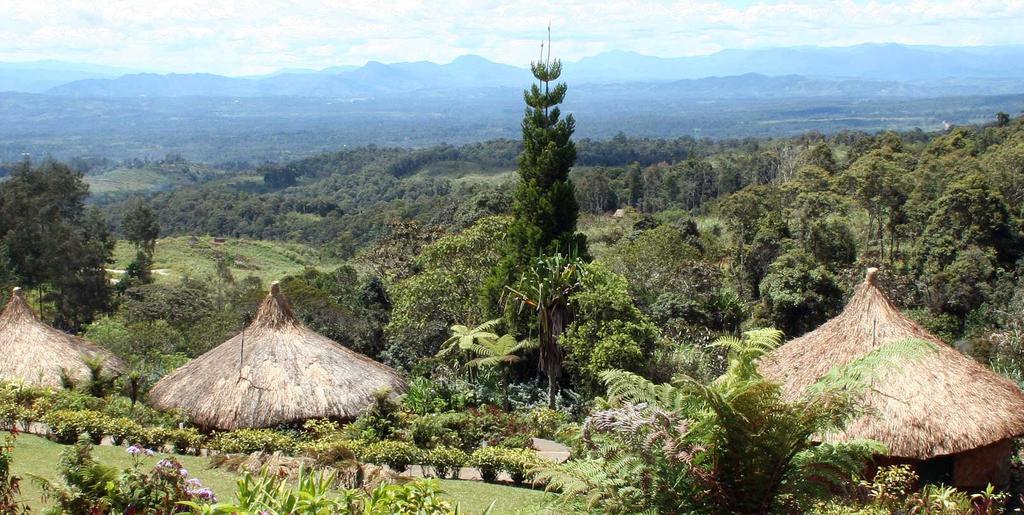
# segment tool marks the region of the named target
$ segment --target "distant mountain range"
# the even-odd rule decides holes
[[[612,52],[565,63],[563,78],[573,86],[647,83],[686,91],[703,89],[723,99],[746,91],[763,96],[763,77],[783,77],[792,94],[858,94],[911,96],[1024,92],[1019,86],[1024,78],[1024,46],[962,47],[911,46],[895,44],[865,44],[848,47],[799,47],[753,50],[727,50],[706,56],[662,58],[626,52]],[[237,77],[201,73],[187,74],[155,74],[108,67],[51,61],[24,63],[0,63],[0,90],[78,97],[167,97],[200,96],[243,97],[282,96],[331,97],[354,99],[425,92],[446,92],[495,87],[523,88],[533,79],[526,68],[497,63],[478,56],[461,56],[450,63],[404,62],[387,64],[371,61],[362,66],[336,66],[321,70],[287,69],[263,76]],[[692,79],[718,78],[700,83]],[[794,76],[799,76],[799,86],[794,88]]]
[[[976,47],[913,46],[896,44],[864,44],[848,47],[798,47],[751,50],[726,50],[709,55],[677,58],[661,58],[626,52],[611,52],[584,59],[566,68],[566,79],[578,82],[611,82],[662,81],[755,73],[769,76],[800,75],[811,77],[848,78],[895,81],[913,81],[958,78],[1024,78],[1024,45]]]
[[[0,91],[14,91],[36,93],[41,93],[60,85],[83,79],[112,78],[139,72],[131,69],[54,60],[39,60],[41,61],[0,63]]]

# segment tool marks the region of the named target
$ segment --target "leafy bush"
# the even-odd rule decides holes
[[[482,447],[473,452],[470,456],[469,461],[470,465],[476,467],[479,471],[484,482],[495,482],[504,462],[505,451],[509,450],[497,447]]]
[[[391,439],[405,427],[403,416],[400,410],[400,406],[390,398],[390,391],[386,389],[376,392],[374,403],[369,410],[358,418],[346,428],[351,438],[372,442]]]
[[[205,438],[194,428],[177,428],[168,430],[164,433],[165,439],[164,441],[172,447],[174,453],[181,454],[190,454],[199,455]]]
[[[532,437],[521,434],[515,434],[507,437],[497,443],[495,446],[512,449],[526,449],[530,447],[532,443]]]
[[[428,449],[433,448],[439,445],[461,446],[462,442],[456,430],[445,422],[449,422],[451,417],[444,417],[433,415],[425,415],[412,419],[409,432],[412,442],[418,447]]]
[[[319,515],[323,514],[342,515],[447,515],[456,513],[444,497],[437,481],[423,480],[400,484],[382,484],[369,493],[359,489],[334,491],[337,480],[333,472],[300,471],[298,480],[294,486],[281,477],[265,472],[258,476],[247,474],[237,482],[236,504],[221,503],[212,505],[191,501],[183,503],[199,515],[214,515],[270,513],[287,513],[293,515]]]
[[[397,472],[402,473],[412,464],[417,463],[422,460],[422,451],[410,443],[398,441],[386,440],[368,444],[362,451],[361,460],[365,462],[380,465],[386,465]]]
[[[59,443],[68,444],[75,443],[81,435],[88,434],[93,443],[98,444],[104,435],[108,434],[112,429],[111,420],[100,412],[89,410],[74,411],[70,410],[56,410],[43,417],[43,422],[49,426],[55,438]]]
[[[522,448],[518,449],[508,449],[503,458],[502,469],[510,475],[512,481],[518,484],[522,483],[527,479],[532,479],[533,475],[533,470],[542,463],[540,457],[533,451],[529,449]]]
[[[305,431],[315,439],[320,439],[332,437],[340,432],[340,425],[338,422],[327,419],[309,419],[303,425],[303,430]]]
[[[522,448],[518,449],[499,447],[483,447],[473,452],[469,460],[470,465],[478,468],[485,482],[495,482],[499,472],[507,472],[514,482],[521,483],[528,477],[532,475],[531,469],[540,464],[540,458],[531,450]]]
[[[424,464],[432,467],[437,477],[442,478],[449,477],[453,479],[457,479],[460,468],[466,464],[469,459],[467,453],[457,448],[445,446],[438,446],[424,453],[423,460]]]
[[[530,427],[536,437],[548,439],[554,438],[558,432],[561,426],[567,422],[567,418],[565,413],[545,407],[538,407],[530,411],[527,415]]]
[[[112,439],[115,445],[139,443],[143,440],[143,434],[145,430],[141,425],[132,419],[122,417],[110,420],[109,435]]]
[[[163,450],[169,439],[169,429],[161,427],[145,427],[139,434],[136,441],[127,443],[132,443],[147,448]]]
[[[929,484],[917,491],[918,475],[907,465],[880,467],[871,481],[862,480],[857,485],[850,498],[834,499],[814,505],[814,515],[882,515],[892,513],[924,513],[938,515],[960,515],[968,513],[979,515],[994,515],[1002,513],[1009,495],[1005,493],[996,493],[991,485],[981,492],[970,495],[950,487]]]
[[[6,430],[11,429],[20,421],[26,420],[31,415],[28,413],[29,409],[12,402],[6,402],[0,399],[0,429]]]
[[[256,452],[279,452],[287,454],[293,452],[296,447],[296,442],[289,434],[270,429],[241,429],[233,431],[215,434],[208,444],[210,449],[231,454],[250,454]]]

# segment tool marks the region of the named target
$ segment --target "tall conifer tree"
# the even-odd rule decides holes
[[[530,64],[532,72],[537,81],[524,95],[527,107],[522,124],[524,150],[519,159],[519,181],[514,196],[513,213],[516,220],[510,231],[517,257],[515,269],[521,271],[524,266],[542,254],[558,253],[585,255],[585,241],[575,233],[579,208],[569,173],[576,160],[576,148],[571,138],[574,131],[574,120],[571,114],[562,119],[558,105],[564,100],[567,89],[565,83],[552,84],[560,77],[562,66],[558,59],[550,59],[550,28],[546,56],[542,47],[541,60]]]

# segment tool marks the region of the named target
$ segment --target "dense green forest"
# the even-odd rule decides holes
[[[582,226],[597,262],[629,281],[631,298],[644,315],[657,320],[663,336],[679,325],[704,326],[719,302],[731,302],[728,324],[712,324],[714,330],[734,331],[754,320],[770,322],[792,336],[807,331],[835,312],[865,266],[882,265],[902,305],[950,340],[981,339],[1002,324],[1001,315],[1016,291],[1024,132],[1021,121],[1001,116],[994,124],[956,128],[946,132],[808,134],[799,138],[758,140],[637,139],[620,135],[609,140],[577,142],[578,159],[571,173]],[[230,170],[189,163],[177,155],[155,162],[70,161],[7,165],[3,189],[4,279],[49,294],[59,323],[80,329],[97,314],[130,304],[131,295],[102,293],[102,266],[116,237],[132,239],[126,219],[141,208],[151,212],[161,236],[188,235],[292,241],[315,245],[326,255],[352,259],[350,272],[397,293],[400,283],[433,271],[418,254],[443,242],[462,242],[512,212],[519,141],[500,140],[457,147],[445,145],[419,150],[366,146],[284,164]],[[158,176],[189,176],[189,182],[128,191],[89,194],[90,179],[112,170],[152,170]],[[483,322],[464,308],[432,321],[441,333],[453,322]],[[491,241],[495,255],[502,254],[500,237]],[[79,245],[94,253],[66,251],[68,245]],[[53,249],[40,249],[40,242],[52,242]]]

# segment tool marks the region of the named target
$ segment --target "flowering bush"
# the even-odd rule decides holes
[[[423,463],[432,467],[437,477],[441,478],[450,477],[454,479],[458,477],[459,470],[468,461],[469,457],[465,452],[460,449],[446,446],[440,446],[424,452],[423,459]]]
[[[296,445],[295,440],[288,434],[269,429],[241,429],[217,434],[209,441],[209,448],[220,452],[233,454],[237,453],[248,454],[256,452],[279,452],[287,454],[294,452]]]
[[[362,461],[379,465],[386,465],[395,471],[400,473],[405,471],[409,465],[419,462],[422,458],[422,451],[413,445],[406,442],[386,440],[372,443],[366,446],[359,457]]]
[[[191,477],[189,473],[179,462],[172,458],[167,458],[159,460],[147,474],[142,467],[143,459],[153,455],[153,451],[131,447],[127,450],[133,457],[133,466],[122,472],[115,484],[107,484],[107,497],[112,513],[153,513],[168,514],[191,511],[181,502],[209,503],[216,502],[216,497],[210,489],[203,486],[199,479]]]
[[[56,484],[43,480],[39,480],[45,498],[55,504],[53,513],[92,514],[112,513],[137,514],[171,514],[191,511],[182,502],[204,504],[216,501],[213,492],[206,488],[174,459],[161,459],[147,472],[145,465],[153,459],[155,452],[137,445],[129,446],[126,451],[131,457],[131,466],[121,471],[98,462],[92,456],[92,445],[84,438],[62,453],[58,469],[63,483]]]

